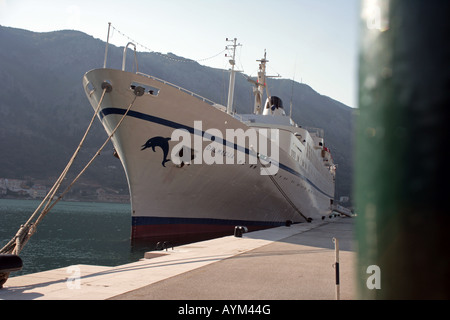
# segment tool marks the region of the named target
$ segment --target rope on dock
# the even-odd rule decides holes
[[[136,93],[132,101],[114,129],[103,144],[91,159],[63,192],[54,200],[55,196],[68,172],[79,152],[92,126],[94,120],[100,109],[105,93],[112,91],[110,84],[102,85],[103,91],[97,107],[87,128],[79,144],[65,168],[46,196],[25,224],[21,225],[15,236],[0,250],[0,254],[13,254],[18,255],[28,241],[35,232],[38,225],[48,213],[64,196],[98,156],[113,136],[127,115],[134,103],[138,95]],[[5,283],[9,276],[9,273],[0,273],[0,283]]]
[[[18,254],[31,236],[35,232],[35,228],[37,225],[48,212],[50,209],[51,202],[62,183],[79,152],[90,130],[96,115],[100,108],[103,99],[106,92],[106,87],[103,91],[102,95],[94,114],[78,146],[61,174],[40,204],[25,224],[20,227],[16,235],[12,238],[10,242],[3,247],[0,251],[0,253],[7,253]],[[36,223],[33,223],[33,221],[40,211],[43,206],[42,210]]]

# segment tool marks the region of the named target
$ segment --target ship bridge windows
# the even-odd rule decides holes
[[[142,94],[146,94],[154,96],[158,96],[160,89],[147,85],[140,83],[134,82],[130,84],[130,89],[136,92],[136,90],[142,91],[141,92]]]

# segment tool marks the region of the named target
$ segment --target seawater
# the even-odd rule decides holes
[[[130,204],[73,202],[60,201],[46,216],[39,225],[36,232],[31,238],[19,255],[23,261],[23,267],[21,271],[11,273],[10,277],[80,264],[114,266],[136,261],[143,258],[145,252],[155,248],[138,247],[132,247],[130,238],[131,232],[131,214]],[[21,224],[24,224],[39,205],[41,201],[25,200],[0,199],[0,249],[17,233]]]

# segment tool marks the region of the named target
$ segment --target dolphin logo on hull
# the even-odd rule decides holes
[[[172,138],[166,138],[159,136],[149,139],[143,146],[142,144],[141,150],[144,150],[151,147],[154,152],[155,152],[155,147],[159,147],[162,149],[163,153],[163,157],[162,166],[165,167],[165,163],[171,160],[166,158],[169,152],[169,146],[168,141]]]

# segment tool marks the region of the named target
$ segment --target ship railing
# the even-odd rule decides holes
[[[136,74],[143,76],[170,86],[175,88],[192,96],[215,107],[219,105],[213,101],[193,92],[187,89],[186,89],[174,84],[162,79],[140,72],[136,72]]]
[[[308,127],[302,127],[305,129],[311,134],[313,134],[317,136],[319,138],[324,138],[324,130],[322,128]]]

